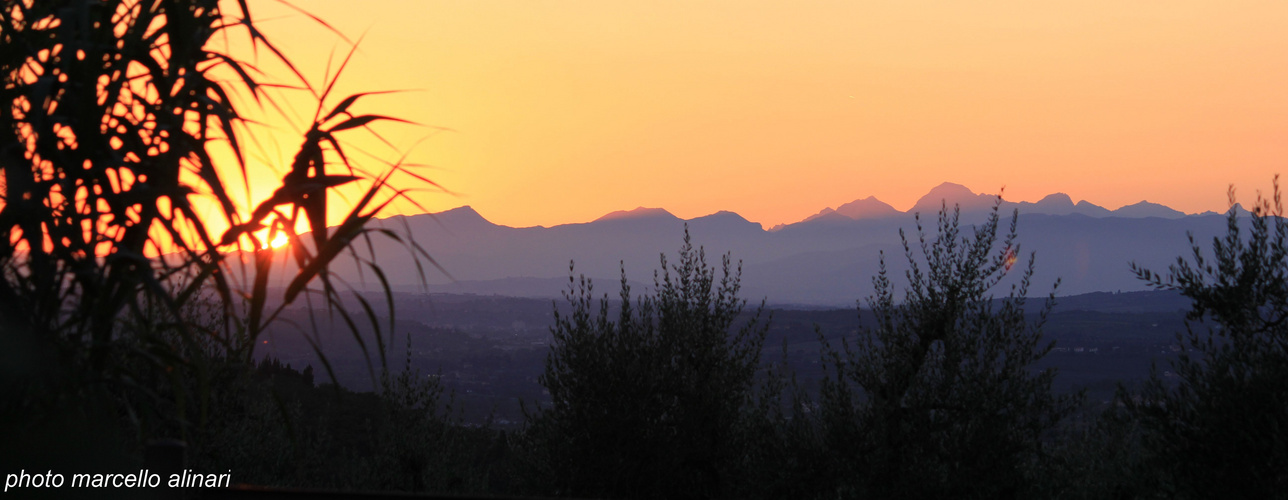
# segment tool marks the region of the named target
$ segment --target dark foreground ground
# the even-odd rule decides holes
[[[494,426],[505,427],[522,422],[521,402],[531,406],[548,400],[537,380],[545,364],[556,302],[551,300],[478,295],[427,294],[398,294],[396,300],[398,318],[395,338],[389,344],[386,360],[392,370],[400,370],[408,358],[423,377],[439,377],[446,389],[453,392],[466,422],[483,423],[490,418]],[[1190,301],[1173,292],[1090,293],[1060,298],[1044,329],[1044,338],[1055,342],[1055,347],[1037,368],[1057,368],[1056,392],[1086,389],[1089,402],[1109,402],[1120,383],[1132,389],[1148,376],[1153,364],[1167,377],[1167,359],[1181,348],[1176,343],[1176,333],[1184,330],[1184,316]],[[855,309],[785,309],[769,307],[773,319],[764,354],[767,362],[785,358],[807,391],[816,385],[820,375],[820,335],[830,344],[839,346],[841,337],[856,335],[865,316]],[[371,363],[347,329],[323,327],[319,342],[341,385],[361,393],[375,388],[371,374],[379,371],[380,358],[368,340]],[[271,334],[258,352],[298,369],[314,366],[318,384],[330,381],[317,356],[298,331],[283,326]],[[308,312],[298,309],[292,313],[302,320]]]

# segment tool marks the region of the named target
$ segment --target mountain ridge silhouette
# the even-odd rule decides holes
[[[685,220],[661,208],[639,208],[614,212],[588,222],[516,228],[493,223],[468,205],[432,214],[394,216],[377,222],[394,231],[409,229],[417,243],[451,274],[451,279],[431,269],[426,274],[432,285],[461,283],[464,288],[506,295],[560,297],[572,264],[574,273],[593,277],[604,292],[613,295],[623,267],[632,282],[651,283],[651,274],[661,266],[660,255],[673,255],[680,246],[685,226],[712,263],[719,263],[719,256],[731,251],[731,266],[742,265],[744,296],[779,303],[849,306],[871,294],[871,281],[884,254],[890,277],[900,286],[907,265],[900,239],[901,229],[914,246],[918,237],[914,215],[895,210],[871,195],[797,222],[768,228],[727,210]],[[1147,201],[1111,211],[1057,192],[1036,202],[1001,202],[1000,211],[1005,220],[1018,209],[1019,254],[1026,260],[1035,251],[1036,269],[1030,294],[1045,295],[1057,278],[1062,280],[1057,295],[1148,290],[1129,270],[1132,262],[1161,273],[1179,256],[1191,254],[1187,233],[1202,242],[1225,233],[1226,216],[1213,213],[1189,215]],[[948,183],[935,187],[914,206],[935,211],[920,214],[922,225],[932,231],[939,208],[960,204],[962,223],[969,226],[983,221],[999,199]],[[373,237],[373,247],[393,286],[409,290],[417,284],[418,268],[404,247]],[[351,284],[360,282],[362,274],[342,261],[332,270]],[[1003,295],[1012,283],[1007,281],[995,292]]]

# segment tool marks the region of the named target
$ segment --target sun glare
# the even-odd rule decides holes
[[[266,248],[279,248],[285,246],[289,241],[289,237],[284,233],[278,232],[271,242],[267,244]]]
[[[1008,248],[1005,259],[1005,270],[1010,272],[1010,270],[1018,260],[1018,257],[1012,248]]]
[[[276,249],[285,246],[290,242],[290,238],[285,232],[279,231],[270,231],[267,227],[255,232],[256,240],[260,242],[261,249]]]

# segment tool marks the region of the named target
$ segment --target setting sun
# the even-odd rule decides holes
[[[270,242],[268,242],[266,248],[280,248],[284,246],[289,243],[289,238],[286,234],[278,231]]]
[[[90,495],[88,488],[148,488],[153,496],[333,495],[538,498],[1148,498],[1280,498],[1288,480],[1288,286],[1288,224],[1279,172],[1288,158],[1288,2],[1050,2],[766,1],[374,0],[0,0],[0,424],[3,497]]]

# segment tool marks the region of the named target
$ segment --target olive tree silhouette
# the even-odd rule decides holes
[[[693,249],[687,229],[677,264],[671,265],[663,254],[651,294],[632,298],[623,268],[619,311],[612,320],[607,295],[597,302],[589,279],[570,280],[571,290],[564,293],[572,310],[564,314],[557,310],[552,343],[540,382],[549,392],[552,404],[531,417],[527,435],[537,482],[546,484],[551,493],[584,496],[651,498],[713,498],[728,494],[732,474],[728,464],[738,461],[739,421],[753,406],[756,375],[768,324],[761,319],[763,305],[750,318],[740,319],[746,301],[738,297],[741,269],[725,254],[718,281],[701,248]]]
[[[962,234],[959,209],[939,211],[937,233],[928,238],[917,215],[918,245],[911,245],[901,229],[900,235],[910,267],[906,294],[898,301],[882,255],[879,273],[874,277],[875,295],[868,300],[876,326],[866,327],[836,350],[824,344],[823,356],[827,374],[820,387],[820,418],[826,450],[835,460],[838,493],[844,496],[887,498],[992,498],[1017,496],[1025,485],[1025,472],[1041,448],[1040,436],[1076,407],[1078,396],[1056,397],[1051,392],[1054,368],[1034,373],[1033,363],[1048,353],[1054,344],[1042,344],[1041,329],[1054,302],[1053,290],[1033,322],[1026,317],[1025,308],[1035,257],[1031,254],[1026,268],[1005,297],[995,300],[989,291],[1001,284],[1020,256],[1016,235],[1018,212],[1012,215],[1009,232],[998,241],[1000,198],[984,223],[974,227],[973,235]]]
[[[327,109],[334,80],[316,90],[256,26],[245,0],[2,0],[0,8],[0,178],[0,337],[26,355],[44,354],[59,376],[21,374],[4,390],[13,391],[13,415],[31,415],[52,390],[31,385],[35,379],[64,380],[56,394],[107,387],[145,398],[170,400],[174,422],[200,423],[209,413],[204,401],[215,378],[202,356],[212,344],[220,359],[249,364],[257,338],[280,311],[304,294],[315,296],[357,333],[356,322],[344,306],[327,268],[346,249],[389,290],[374,256],[357,253],[350,245],[378,231],[401,241],[421,257],[429,258],[413,241],[365,224],[395,198],[410,200],[404,190],[390,187],[390,175],[407,171],[399,163],[369,174],[347,156],[337,134],[394,118],[353,113],[353,105],[368,93],[348,96]],[[249,200],[249,175],[244,144],[249,125],[236,94],[275,107],[274,93],[282,84],[261,82],[256,67],[218,49],[217,36],[244,36],[287,68],[319,102],[317,113],[276,193],[251,210],[234,202],[227,174],[239,171]],[[265,228],[288,235],[295,271],[283,293],[269,288],[275,252],[266,249],[255,232]],[[335,229],[327,229],[327,210],[332,189],[353,182],[366,183],[365,191]],[[122,410],[136,423],[160,404],[147,400]],[[371,321],[382,362],[384,335],[371,307],[358,295]],[[217,169],[212,152],[221,147],[232,151],[235,165]],[[194,321],[187,310],[201,302],[217,321]],[[205,214],[193,205],[198,195],[213,199],[219,211]],[[208,228],[217,219],[230,230],[213,236]],[[308,239],[296,233],[297,221],[308,227]],[[156,386],[139,387],[159,376]]]
[[[1168,380],[1156,368],[1138,395],[1120,390],[1120,400],[1145,426],[1145,445],[1152,455],[1151,466],[1163,473],[1163,484],[1175,489],[1167,494],[1184,498],[1236,497],[1249,498],[1281,498],[1288,489],[1288,280],[1288,228],[1276,175],[1271,201],[1259,197],[1245,220],[1239,213],[1233,186],[1229,190],[1230,206],[1225,237],[1214,237],[1209,258],[1190,234],[1193,259],[1178,258],[1165,276],[1132,264],[1137,276],[1156,288],[1176,290],[1193,301],[1185,332],[1176,334],[1181,350],[1171,365],[1175,380]]]

